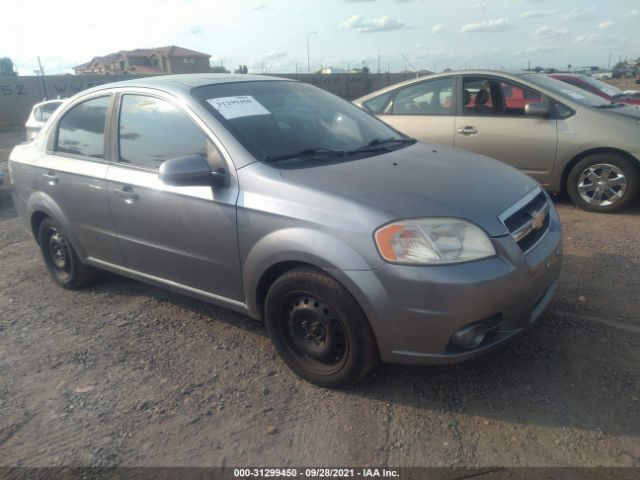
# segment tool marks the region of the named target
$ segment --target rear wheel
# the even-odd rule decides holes
[[[367,319],[357,302],[342,285],[324,273],[311,269],[293,269],[276,280],[269,290],[265,302],[265,318],[269,334],[276,349],[286,364],[299,376],[315,384],[327,387],[342,387],[354,384],[368,373],[377,364],[378,356],[376,343]]]
[[[47,269],[53,278],[64,287],[72,289],[81,287],[93,281],[96,275],[97,271],[93,268],[82,263],[72,246],[65,237],[59,225],[50,218],[45,218],[41,223],[38,232],[38,240]]]
[[[638,168],[625,158],[614,153],[601,153],[587,156],[576,164],[571,171],[567,180],[567,191],[573,202],[578,206],[588,211],[601,212],[612,212],[624,208],[637,196],[639,181]]]

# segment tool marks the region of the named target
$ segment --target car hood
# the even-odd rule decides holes
[[[612,114],[625,116],[631,118],[640,119],[640,106],[636,105],[627,105],[611,109],[604,109],[602,110]]]
[[[411,146],[380,155],[326,166],[291,170],[281,170],[281,175],[289,181],[320,189],[358,201],[389,212],[394,219],[427,216],[457,217],[469,220],[484,228],[492,236],[500,236],[509,233],[498,217],[503,212],[538,186],[537,182],[513,168],[493,159],[462,150],[418,143]]]

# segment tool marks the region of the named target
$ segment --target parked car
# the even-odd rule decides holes
[[[64,287],[77,288],[91,281],[100,268],[209,301],[265,321],[269,335],[285,363],[301,377],[324,386],[348,385],[364,376],[377,361],[417,364],[450,363],[472,358],[506,341],[538,320],[554,292],[561,265],[561,226],[551,200],[535,181],[498,161],[467,152],[415,142],[353,105],[306,83],[261,76],[208,74],[153,77],[100,86],[77,95],[57,111],[34,141],[15,147],[10,157],[16,207],[26,226],[35,236],[51,276]]]
[[[630,104],[640,105],[640,91],[624,91],[614,86],[596,79],[590,76],[565,73],[557,73],[548,75],[551,77],[595,94],[611,102],[620,102]]]
[[[375,114],[386,123],[415,138],[481,153],[517,167],[533,177],[551,192],[567,191],[574,203],[584,209],[599,212],[611,212],[624,207],[637,197],[640,179],[640,109],[634,106],[612,103],[596,95],[542,74],[525,72],[515,73],[478,70],[440,73],[390,86],[356,100],[355,104]]]
[[[46,122],[57,109],[63,104],[65,100],[57,99],[40,102],[33,106],[27,121],[25,125],[27,141],[33,139],[42,128]]]

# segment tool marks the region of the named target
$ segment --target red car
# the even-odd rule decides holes
[[[565,82],[592,93],[600,96],[612,102],[620,102],[630,104],[640,105],[640,92],[636,91],[622,91],[616,87],[587,75],[564,73],[555,73],[548,76]]]

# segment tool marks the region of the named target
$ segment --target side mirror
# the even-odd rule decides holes
[[[548,107],[544,103],[540,102],[534,103],[528,103],[525,107],[524,111],[525,115],[530,116],[546,117],[548,115],[549,111]]]
[[[211,186],[215,184],[227,186],[228,176],[224,169],[220,169],[213,171],[205,158],[200,155],[188,155],[174,158],[166,161],[161,164],[159,170],[159,177],[164,184],[175,186]]]

